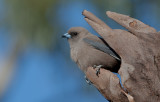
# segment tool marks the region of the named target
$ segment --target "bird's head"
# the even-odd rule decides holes
[[[80,27],[73,27],[68,30],[68,33],[63,34],[62,37],[62,38],[66,38],[70,41],[74,41],[73,40],[75,41],[81,39],[83,39],[85,36],[86,35],[89,33],[88,30],[84,29],[86,28]]]

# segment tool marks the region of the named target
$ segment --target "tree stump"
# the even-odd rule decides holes
[[[112,29],[102,21],[93,14],[91,12],[84,10],[82,14],[86,17],[84,18],[93,28],[99,35],[103,37],[105,41],[110,45],[121,58],[121,65],[118,72],[120,74],[122,82],[124,88],[122,88],[116,75],[111,72],[107,70],[103,69],[100,70],[100,75],[96,76],[96,72],[94,68],[89,67],[86,73],[85,73],[87,77],[93,84],[101,93],[105,98],[111,101],[116,102],[160,102],[160,32],[158,32],[153,28],[136,19],[132,18],[128,16],[109,11],[105,13],[112,19],[127,29],[129,30],[127,31],[119,29]]]

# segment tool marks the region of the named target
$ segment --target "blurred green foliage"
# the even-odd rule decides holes
[[[135,14],[136,10],[135,12],[136,8],[135,10],[137,3],[138,5],[140,4],[147,3],[145,2],[150,2],[150,4],[155,4],[154,12],[156,12],[157,16],[158,19],[160,16],[160,11],[159,13],[160,7],[160,0],[93,0],[95,4],[99,7],[101,13],[103,13],[109,10],[110,11],[116,12],[129,15],[133,17],[134,17],[137,15]]]
[[[133,7],[132,4],[131,0],[94,0],[95,4],[97,4],[99,7],[100,11],[104,13],[104,12],[109,11],[118,12],[119,13],[126,14],[130,14],[133,8],[131,7]]]
[[[28,43],[29,42],[33,43],[33,42],[37,45],[39,45],[43,47],[51,47],[54,42],[55,34],[53,34],[53,28],[49,22],[50,22],[47,18],[48,16],[52,16],[53,11],[49,13],[47,12],[52,11],[52,7],[56,4],[57,0],[5,0],[5,2],[7,6],[7,15],[5,21],[7,21],[6,25],[10,27],[8,28],[11,28],[12,33],[17,34],[18,39],[24,40]]]
[[[4,0],[7,6],[6,10],[7,9],[5,20],[8,23],[4,23],[11,28],[12,34],[17,34],[16,36],[17,38],[22,40],[25,42],[33,43],[40,46],[44,47],[49,48],[53,47],[53,43],[54,45],[56,41],[56,29],[59,29],[55,23],[55,27],[53,27],[54,25],[50,25],[54,23],[52,22],[51,24],[48,18],[52,17],[56,17],[54,15],[56,11],[57,10],[53,10],[53,7],[57,5],[55,4],[62,3],[73,2],[74,0],[63,1],[53,0]],[[135,10],[134,12],[137,2],[140,3],[142,3],[146,1],[144,0],[118,0],[90,0],[90,2],[92,2],[96,5],[99,10],[99,11],[103,18],[106,18],[106,16],[104,12],[108,11],[108,10],[132,16],[133,18],[135,15]],[[156,2],[157,5],[160,4],[160,1],[158,0],[152,0],[152,2]],[[160,8],[156,11],[159,18],[160,15],[159,10]],[[52,18],[55,19],[57,18]]]

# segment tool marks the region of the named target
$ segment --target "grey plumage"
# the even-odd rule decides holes
[[[116,59],[120,61],[119,55],[118,57],[117,54],[115,54],[111,48],[104,43],[102,43],[95,41],[85,38],[83,40],[87,43],[99,50],[104,52],[108,54]],[[99,39],[104,39],[102,38],[101,38]]]
[[[87,71],[86,70],[86,68],[91,67],[93,67],[95,65],[103,65],[103,68],[105,68],[111,71],[116,72],[117,72],[120,64],[120,59],[118,55],[111,49],[103,39],[96,36],[90,33],[85,29],[81,27],[73,27],[68,31],[68,35],[64,35],[61,37],[65,37],[67,38],[70,45],[71,53],[71,58],[77,63],[81,70]]]

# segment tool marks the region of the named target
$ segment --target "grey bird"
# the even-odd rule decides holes
[[[61,36],[64,38],[67,38],[70,46],[70,50],[71,58],[76,62],[80,69],[84,71],[85,72],[88,67],[91,67],[98,68],[96,75],[100,74],[100,71],[99,71],[101,67],[111,71],[113,72],[117,72],[119,68],[120,64],[120,58],[114,51],[107,43],[104,39],[96,36],[92,34],[87,30],[85,28],[79,27],[74,27],[70,29],[69,28],[68,33],[67,33]]]

